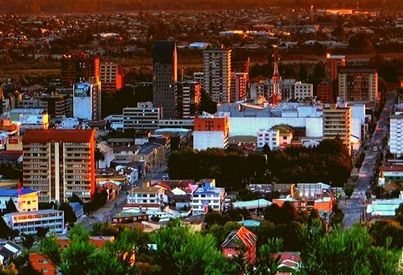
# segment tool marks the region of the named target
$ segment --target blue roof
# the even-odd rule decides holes
[[[26,188],[18,189],[1,189],[0,187],[0,197],[18,197],[18,195],[25,195],[33,193],[40,192],[38,191]]]
[[[254,220],[242,220],[244,221],[239,221],[238,223],[246,227],[259,227],[261,223],[260,221]]]

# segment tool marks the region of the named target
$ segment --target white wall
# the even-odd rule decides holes
[[[91,97],[74,97],[73,102],[74,106],[73,107],[73,117],[81,119],[92,120],[92,106]]]
[[[210,148],[224,148],[226,147],[224,135],[224,132],[220,131],[194,131],[193,134],[193,148],[197,150],[204,150]],[[255,134],[256,136],[256,131]]]

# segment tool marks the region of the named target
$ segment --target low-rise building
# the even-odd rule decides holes
[[[159,210],[163,207],[164,203],[164,189],[159,187],[150,186],[146,187],[136,187],[131,189],[127,197],[127,207],[132,207],[130,208],[145,210],[152,209]]]
[[[204,150],[210,148],[225,148],[228,146],[229,130],[229,121],[227,117],[216,118],[214,117],[199,117],[194,120],[193,143],[193,148],[197,150]]]
[[[161,113],[160,108],[154,107],[151,102],[139,102],[136,107],[127,107],[123,108],[123,129],[146,130],[154,130],[159,128],[159,120],[161,117]]]
[[[255,264],[256,258],[257,236],[246,228],[242,226],[239,230],[235,230],[230,233],[222,244],[221,249],[224,257],[231,259],[241,256],[250,264]]]
[[[201,185],[193,194],[191,204],[192,210],[194,215],[201,214],[206,214],[209,208],[215,211],[222,212],[224,210],[225,194],[225,189],[221,188],[215,187],[215,180],[201,180]]]
[[[290,126],[284,125],[277,125],[267,130],[263,129],[260,129],[257,134],[257,147],[260,148],[264,147],[267,143],[271,150],[275,149],[288,147],[292,142],[294,135],[294,130]]]
[[[47,255],[40,253],[29,253],[28,260],[33,269],[40,274],[45,275],[53,275],[57,274],[58,268],[56,264],[52,262],[52,261]]]
[[[22,254],[24,248],[20,246],[13,242],[9,241],[5,241],[1,243],[0,244],[0,266],[7,266],[10,262],[11,260],[15,259]]]
[[[49,209],[42,210],[27,212],[17,212],[5,214],[3,218],[8,226],[13,230],[18,230],[22,234],[26,234],[30,235],[37,234],[38,229],[43,228],[47,228],[52,233],[59,234],[63,233],[64,229],[64,212],[59,210]]]
[[[14,203],[18,212],[38,211],[38,196],[40,191],[28,189],[29,188],[10,189],[6,189],[0,188],[0,212],[7,208],[7,204],[11,199]]]

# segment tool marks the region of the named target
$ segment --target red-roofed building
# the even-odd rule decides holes
[[[245,227],[242,226],[239,230],[235,230],[231,232],[221,246],[222,254],[227,258],[232,258],[236,257],[245,250],[243,257],[251,264],[254,264],[256,260],[256,244],[257,238],[255,234],[250,231]]]
[[[95,131],[78,129],[70,130],[59,129],[31,130],[28,129],[23,136],[23,172],[24,186],[32,189],[41,191],[39,198],[40,202],[46,202],[55,201],[59,202],[64,201],[75,194],[86,202],[94,196],[96,186],[95,173]]]
[[[90,243],[98,248],[102,248],[103,247],[109,242],[114,242],[114,237],[112,236],[91,236],[89,241]],[[70,239],[66,237],[61,236],[56,239],[57,243],[60,248],[60,249],[64,249],[68,247],[70,245],[71,241]]]
[[[34,270],[40,273],[40,274],[49,275],[53,275],[57,274],[57,267],[49,258],[49,257],[44,254],[38,253],[30,253],[29,256],[29,262]]]
[[[296,271],[300,268],[301,264],[301,260],[300,253],[298,252],[277,252],[279,253],[275,253],[271,256],[274,258],[278,258],[281,262],[279,268],[284,267],[291,270],[289,271],[291,272],[285,272],[283,271],[277,272],[277,275],[290,275],[294,273],[290,271],[292,270]]]

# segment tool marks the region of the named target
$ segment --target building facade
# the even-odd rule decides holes
[[[163,207],[164,201],[164,192],[162,188],[156,187],[143,187],[145,188],[138,187],[134,187],[129,193],[127,197],[127,203],[131,208],[148,210],[151,209],[159,210]]]
[[[333,95],[332,90],[332,86],[330,82],[326,81],[321,81],[317,86],[317,97],[321,102],[325,104],[329,104],[334,103]]]
[[[7,209],[7,204],[11,199],[14,203],[18,212],[22,212],[35,211],[39,210],[38,205],[38,197],[39,191],[37,191],[25,188],[18,189],[0,189],[0,211]]]
[[[59,234],[63,233],[64,229],[64,212],[59,210],[49,209],[42,210],[27,212],[17,212],[5,214],[3,218],[9,227],[9,228],[13,230],[18,230],[22,234],[26,234],[30,235],[37,234],[38,229],[43,228],[47,228],[52,233]]]
[[[389,132],[390,136],[389,141],[389,152],[399,157],[403,155],[403,113],[399,114],[391,115],[390,118],[390,128]]]
[[[75,84],[73,90],[73,116],[76,118],[86,120],[98,120],[102,119],[101,112],[101,85],[99,81],[92,80],[91,82],[87,82],[79,83]]]
[[[299,100],[312,99],[313,97],[313,84],[308,83],[296,82],[294,86],[294,99]]]
[[[123,70],[120,64],[113,62],[101,62],[100,69],[100,78],[102,89],[103,91],[113,93],[123,88],[124,86],[124,79]]]
[[[56,117],[71,117],[72,115],[72,99],[70,95],[66,94],[47,94],[49,95],[44,95],[40,97],[40,107],[45,109],[49,115],[49,116],[53,118]]]
[[[193,143],[193,148],[197,150],[204,150],[210,148],[226,148],[228,144],[229,132],[229,121],[227,117],[217,118],[212,117],[206,118],[199,117],[194,120]]]
[[[159,128],[159,121],[161,117],[161,113],[160,108],[154,107],[151,102],[139,102],[136,107],[127,107],[123,108],[123,129],[146,130],[154,130]]]
[[[346,146],[349,151],[351,151],[351,120],[352,114],[351,107],[340,107],[333,105],[329,105],[324,107],[323,112],[323,139],[332,139],[337,138],[341,139]]]
[[[61,65],[61,82],[64,87],[72,87],[76,83],[87,81],[91,78],[99,79],[100,75],[100,59],[97,57],[90,57],[85,54],[76,54],[72,55],[65,55],[62,60]]]
[[[355,101],[376,102],[378,99],[378,75],[375,69],[345,68],[339,70],[338,79],[338,88],[339,96],[343,98],[347,101]]]
[[[191,204],[192,211],[194,215],[203,214],[207,213],[209,209],[220,212],[224,211],[225,189],[221,188],[215,187],[215,180],[205,180],[199,188],[194,192],[192,197]]]
[[[247,96],[248,75],[247,73],[243,72],[235,72],[231,73],[231,81],[230,98],[230,102],[235,102],[240,100],[244,100]]]
[[[180,119],[191,119],[195,118],[198,113],[201,100],[201,84],[195,81],[183,81],[178,83],[177,94],[177,117]]]
[[[165,118],[176,118],[176,93],[177,71],[177,56],[176,43],[173,41],[158,41],[154,43],[153,56],[153,100],[154,106],[161,109],[162,117]]]
[[[24,186],[34,190],[40,191],[39,198],[39,202],[49,202],[53,201],[62,202],[71,197],[75,194],[82,199],[86,201],[90,200],[95,193],[96,182],[95,177],[95,130],[77,130],[49,129],[47,130],[28,130],[23,137],[23,172]]]
[[[211,98],[214,102],[221,103],[227,103],[230,101],[231,81],[231,50],[222,48],[211,48],[203,51],[203,70],[204,74],[203,87],[204,91],[209,94]]]

